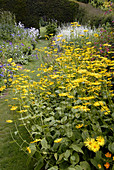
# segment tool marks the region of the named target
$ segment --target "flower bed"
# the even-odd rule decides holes
[[[18,97],[19,104],[18,106],[12,105],[10,109],[12,111],[20,114],[20,120],[25,127],[30,136],[29,140],[22,138],[23,141],[20,147],[30,156],[32,162],[34,162],[34,169],[44,169],[53,170],[57,169],[62,170],[66,169],[71,170],[83,170],[81,169],[90,170],[99,169],[103,170],[109,168],[114,169],[113,163],[114,145],[113,139],[114,129],[113,125],[114,113],[113,96],[114,98],[113,89],[113,61],[111,36],[108,42],[105,38],[101,47],[100,44],[100,38],[101,34],[96,33],[93,37],[94,42],[89,41],[89,39],[79,42],[79,44],[74,41],[68,42],[64,39],[64,43],[60,44],[62,50],[58,52],[58,48],[44,48],[44,52],[48,58],[49,57],[53,59],[53,64],[49,63],[41,64],[41,66],[38,70],[38,81],[32,81],[29,75],[30,70],[23,70],[29,74],[27,75],[16,75],[12,85],[14,93],[19,93],[20,97]],[[94,44],[97,39],[97,48]],[[17,128],[16,134],[20,134]],[[11,134],[14,138],[15,134]],[[99,46],[104,49],[99,49]],[[104,51],[103,54],[100,50]]]

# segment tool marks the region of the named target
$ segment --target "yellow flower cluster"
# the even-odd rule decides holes
[[[105,143],[105,141],[103,137],[102,136],[98,136],[96,139],[96,140],[93,138],[87,138],[85,142],[84,140],[85,147],[86,145],[90,151],[91,149],[94,153],[95,152],[99,151],[101,145],[102,147]]]

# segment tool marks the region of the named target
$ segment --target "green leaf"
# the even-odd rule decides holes
[[[36,166],[34,169],[35,170],[41,170],[41,169],[43,166],[44,165],[43,160],[41,157],[40,160],[39,158]]]
[[[72,129],[66,129],[66,135],[70,138],[71,138],[73,134]]]
[[[48,122],[49,121],[54,120],[54,117],[52,116],[48,118],[46,118],[45,117],[44,122]]]
[[[91,170],[91,168],[88,162],[87,161],[83,161],[79,163],[81,164],[80,165],[83,169],[84,170]]]
[[[64,156],[64,153],[63,153],[59,155],[59,160],[57,161],[61,161]]]
[[[57,153],[55,153],[54,156],[57,161]]]
[[[66,122],[67,118],[67,116],[64,116],[61,120],[61,122],[62,124]]]
[[[48,145],[46,139],[44,137],[41,141],[42,149],[45,148],[43,149],[48,149]]]
[[[94,159],[92,159],[90,160],[93,165],[98,169],[98,162]]]
[[[77,164],[79,161],[79,157],[78,153],[75,152],[70,158],[70,162],[73,164]]]
[[[86,140],[89,136],[88,130],[86,130],[82,132],[82,136],[83,140]]]
[[[75,170],[75,168],[69,167],[68,170]]]
[[[83,170],[81,166],[77,165],[76,167],[75,165],[75,170]]]
[[[111,142],[108,146],[109,151],[113,153],[114,155],[114,141],[112,144]]]
[[[49,170],[58,170],[58,168],[59,167],[55,166],[48,169]]]
[[[69,147],[71,148],[77,152],[79,152],[83,154],[84,154],[81,148],[82,147],[77,146],[79,145],[73,144]]]
[[[70,150],[66,150],[65,154],[64,155],[67,160],[68,158],[69,157],[71,153]]]

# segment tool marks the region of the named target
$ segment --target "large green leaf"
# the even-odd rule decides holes
[[[42,148],[42,149],[45,148],[43,149],[48,149],[48,145],[46,139],[44,137],[41,142]]]
[[[82,147],[77,146],[79,145],[73,144],[69,147],[71,148],[77,152],[79,152],[83,154],[84,154],[82,149],[80,148]]]
[[[75,170],[83,170],[81,166],[77,165],[76,167],[75,165]]]
[[[89,136],[88,130],[84,130],[82,133],[82,136],[83,140],[86,140]]]
[[[109,151],[113,153],[114,155],[114,141],[112,144],[111,142],[108,146]]]
[[[66,134],[69,138],[72,137],[73,134],[72,129],[66,129]]]
[[[65,154],[64,155],[67,160],[69,156],[70,156],[71,152],[70,150],[66,150]]]
[[[88,162],[87,161],[83,161],[79,163],[81,164],[80,165],[83,169],[84,170],[91,170],[91,168]]]
[[[70,158],[70,161],[71,163],[76,165],[79,161],[79,157],[78,153],[74,153]]]
[[[59,167],[55,166],[48,169],[49,170],[58,170],[58,168]]]

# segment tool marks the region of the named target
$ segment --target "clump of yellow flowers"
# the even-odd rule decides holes
[[[99,150],[101,145],[102,147],[105,143],[105,141],[103,137],[102,136],[98,136],[96,139],[96,140],[93,138],[88,138],[84,141],[85,147],[86,145],[88,149],[94,152],[100,151]]]

